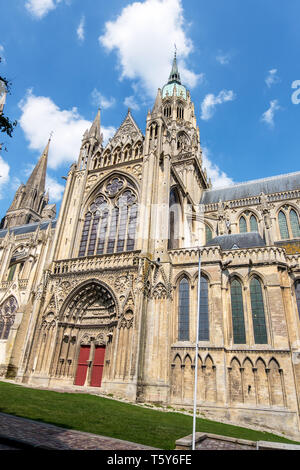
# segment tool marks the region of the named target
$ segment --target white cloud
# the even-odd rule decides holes
[[[0,198],[1,200],[4,196],[4,190],[5,186],[9,181],[10,177],[9,175],[10,167],[8,163],[0,156]]]
[[[125,77],[138,82],[144,91],[152,98],[156,93],[158,88],[163,86],[167,81],[171,68],[171,61],[176,43],[179,59],[179,68],[182,78],[188,86],[194,87],[204,74],[199,75],[188,69],[185,61],[193,49],[193,43],[186,33],[188,26],[184,19],[181,0],[147,0],[143,2],[135,2],[125,7],[114,21],[110,21],[105,24],[105,30],[103,35],[99,37],[99,42],[110,52],[115,49],[118,54],[119,65],[121,70],[121,79]]]
[[[274,119],[275,113],[276,111],[281,109],[281,108],[278,103],[278,100],[274,100],[270,101],[270,106],[268,110],[264,112],[260,120],[266,123],[271,127],[274,127]]]
[[[47,15],[50,11],[55,9],[59,3],[63,0],[27,0],[25,4],[26,9],[32,14],[35,18],[40,19]]]
[[[223,53],[221,50],[216,57],[216,59],[221,65],[225,65],[229,64],[230,61],[232,57],[231,53]]]
[[[216,96],[213,94],[207,94],[201,104],[201,118],[202,120],[206,120],[210,119],[213,115],[215,110],[216,105],[217,105],[221,104],[225,102],[234,100],[236,97],[233,91],[231,90],[223,90]]]
[[[277,69],[271,69],[268,73],[267,78],[266,76],[265,82],[269,88],[274,84],[279,83],[280,81],[280,79],[277,74]]]
[[[4,53],[4,47],[1,43],[0,45],[0,56],[2,60],[3,65],[4,64],[6,63],[6,59]]]
[[[78,26],[77,31],[76,29],[78,39],[83,42],[85,38],[85,29],[84,31],[85,25],[85,18],[83,15]]]
[[[136,101],[135,97],[133,96],[129,96],[125,98],[124,103],[125,106],[134,110],[139,110],[140,108],[139,104]]]
[[[46,182],[45,186],[46,192],[49,191],[49,203],[56,202],[60,201],[62,197],[64,190],[64,185],[57,182],[58,181],[47,174],[46,177]]]
[[[81,144],[81,140],[85,130],[90,128],[92,122],[85,119],[78,113],[77,108],[73,108],[70,110],[61,110],[49,97],[35,96],[30,89],[25,98],[18,104],[22,112],[19,122],[27,140],[29,141],[29,148],[37,151],[42,152],[46,145],[51,131],[54,133],[49,150],[49,167],[54,169],[65,163],[70,163],[76,161],[78,157]],[[102,127],[101,131],[103,132],[104,140],[106,140],[114,134],[116,128],[110,127]]]
[[[95,88],[92,92],[91,95],[93,105],[97,106],[103,109],[106,109],[112,107],[115,103],[115,98],[112,97],[110,98],[109,99],[104,96]]]
[[[202,153],[203,167],[206,168],[208,178],[211,178],[211,180],[213,188],[223,187],[232,185],[235,182],[229,177],[228,177],[226,173],[221,170],[220,169],[216,164],[212,163],[209,157],[210,152],[208,148],[206,147],[202,147]]]

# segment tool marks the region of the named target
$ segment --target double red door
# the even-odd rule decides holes
[[[91,378],[90,386],[100,387],[101,385],[104,364],[105,350],[105,346],[96,346],[95,349]],[[88,362],[90,355],[90,346],[81,346],[79,356],[77,369],[75,381],[75,385],[79,385],[83,386],[85,384],[88,368]]]

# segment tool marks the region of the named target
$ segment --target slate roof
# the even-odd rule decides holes
[[[300,189],[300,172],[294,172],[296,173],[291,173],[247,182],[235,184],[227,187],[207,190],[204,191],[200,203],[204,204],[216,203],[220,201],[228,201],[250,197],[257,196],[262,192],[266,194],[270,194],[293,190]]]
[[[226,250],[257,247],[262,247],[267,246],[265,242],[258,232],[250,232],[246,233],[234,234],[218,236],[209,241],[205,246],[220,246],[222,250]]]
[[[52,220],[54,221],[47,220],[47,221],[39,223],[39,222],[31,224],[27,224],[19,226],[14,227],[10,229],[9,228],[10,233],[14,233],[16,235],[24,234],[29,233],[35,232],[38,228],[39,226],[40,230],[46,230],[48,227],[49,223],[51,223],[51,228],[55,228],[57,220]],[[0,238],[4,238],[6,235],[8,231],[8,229],[2,229],[4,230],[0,230]]]

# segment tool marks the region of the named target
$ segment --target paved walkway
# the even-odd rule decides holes
[[[24,442],[33,446],[43,446],[57,450],[149,450],[154,448],[134,443],[83,432],[61,428],[56,426],[13,416],[6,414],[0,412],[0,434],[5,437]],[[1,445],[1,435],[0,437],[0,450],[4,450],[6,446]]]

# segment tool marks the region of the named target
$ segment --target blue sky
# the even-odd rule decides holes
[[[77,160],[82,135],[96,114],[99,105],[102,109],[102,122],[104,138],[109,138],[119,126],[126,115],[129,105],[140,128],[144,133],[147,110],[153,105],[157,88],[162,87],[168,79],[174,48],[176,42],[182,80],[190,90],[194,102],[207,169],[215,185],[223,185],[300,170],[299,159],[300,140],[299,135],[300,105],[292,102],[292,83],[300,78],[299,52],[300,48],[299,28],[300,4],[298,0],[226,0],[147,0],[135,2],[120,0],[14,0],[8,2],[2,0],[0,9],[1,27],[0,36],[1,74],[12,81],[12,92],[6,99],[5,114],[19,122],[12,139],[4,138],[8,152],[2,151],[0,163],[0,217],[4,215],[20,182],[26,182],[29,173],[47,142],[50,132],[53,131],[49,160],[48,183],[51,201],[60,204],[66,173],[71,163]]]

